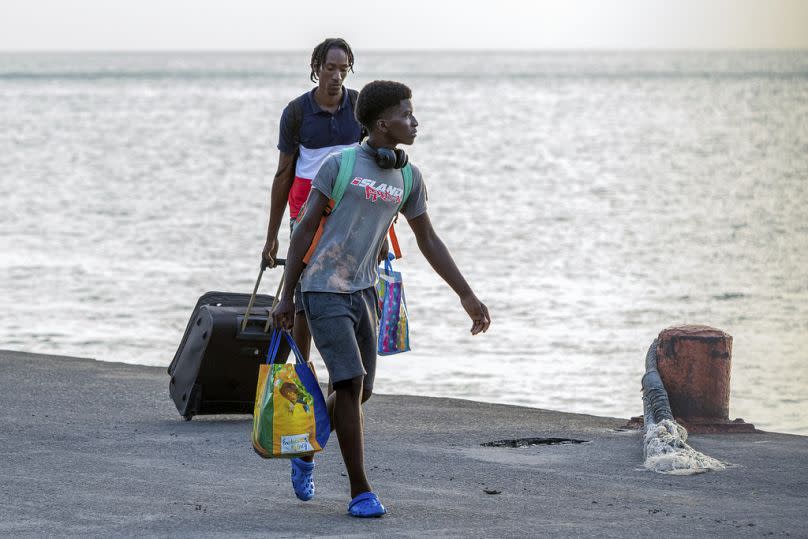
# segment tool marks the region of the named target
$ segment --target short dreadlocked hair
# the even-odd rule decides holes
[[[402,100],[411,99],[412,95],[410,88],[400,82],[376,80],[365,85],[359,93],[356,104],[355,113],[358,122],[370,132],[375,123],[388,108],[398,105]]]
[[[313,49],[310,65],[311,69],[310,79],[313,83],[318,81],[318,73],[324,64],[328,51],[332,48],[338,48],[343,50],[346,54],[348,58],[348,65],[351,72],[353,72],[354,57],[350,46],[343,38],[327,38]]]

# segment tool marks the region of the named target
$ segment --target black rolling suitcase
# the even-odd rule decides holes
[[[169,393],[180,414],[188,421],[195,415],[212,414],[251,414],[253,410],[259,366],[266,358],[270,337],[268,320],[274,297],[257,293],[263,271],[262,267],[252,294],[219,292],[208,292],[200,297],[189,321],[177,351],[167,371],[170,376]],[[287,357],[281,352],[280,358]]]

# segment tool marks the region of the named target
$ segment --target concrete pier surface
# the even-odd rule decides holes
[[[698,450],[733,465],[727,470],[691,476],[666,476],[644,470],[640,433],[620,429],[627,420],[449,399],[376,395],[366,404],[366,463],[371,483],[390,513],[381,519],[361,520],[347,516],[348,487],[335,435],[317,459],[315,499],[300,503],[291,492],[288,461],[260,459],[250,447],[251,416],[201,416],[185,423],[169,399],[166,369],[0,350],[0,535],[11,537],[43,536],[290,537],[312,536],[437,537],[528,537],[551,536],[656,537],[668,536],[808,536],[808,437],[769,433],[692,436],[689,441]],[[513,438],[560,438],[584,440],[588,443],[509,448],[483,447],[482,443]],[[638,382],[638,414],[642,409]]]

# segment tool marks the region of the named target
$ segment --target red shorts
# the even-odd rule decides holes
[[[302,178],[296,176],[290,189],[288,197],[288,201],[290,210],[290,219],[296,219],[301,208],[306,201],[311,188],[312,179]]]

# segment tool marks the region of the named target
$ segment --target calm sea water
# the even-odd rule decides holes
[[[493,323],[488,334],[472,338],[458,300],[419,254],[405,223],[398,227],[406,257],[402,263],[411,318],[412,353],[380,359],[377,392],[446,396],[623,417],[641,414],[640,382],[646,348],[662,328],[683,323],[709,324],[734,335],[731,412],[764,429],[808,434],[808,52],[747,53],[473,53],[368,54],[360,52],[351,88],[377,78],[401,80],[412,87],[420,136],[408,153],[422,169],[429,188],[431,218],[470,282],[491,311]],[[0,293],[7,305],[0,320],[0,348],[163,366],[170,362],[196,298],[206,290],[252,291],[265,234],[268,190],[276,163],[277,123],[284,104],[310,87],[306,53],[203,54],[0,54]],[[265,292],[274,293],[278,273],[267,274]]]

